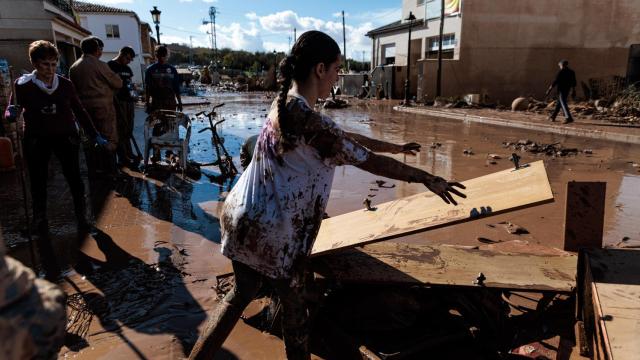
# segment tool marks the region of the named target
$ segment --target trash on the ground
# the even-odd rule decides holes
[[[559,156],[561,157],[573,155],[577,155],[580,151],[576,148],[565,148],[559,143],[546,144],[542,143],[538,143],[527,139],[528,140],[521,140],[514,142],[504,141],[502,144],[503,148],[509,148],[513,150],[535,154],[543,154],[549,156]],[[594,152],[588,149],[586,154],[591,154]]]

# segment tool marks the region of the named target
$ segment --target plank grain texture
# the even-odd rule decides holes
[[[640,305],[640,250],[623,249],[593,249],[588,251],[588,265],[592,277],[593,301],[596,325],[596,331],[603,338],[596,342],[596,354],[604,354],[603,358],[614,359],[640,359]]]
[[[444,203],[441,198],[430,192],[426,192],[380,204],[374,204],[376,211],[360,210],[323,220],[317,237],[312,248],[311,257],[369,243],[395,238],[409,234],[455,224],[553,201],[553,196],[543,161],[536,161],[518,170],[508,169],[463,182],[467,199],[456,198],[458,202],[457,206]]]
[[[567,253],[563,255],[536,255],[529,253],[518,253],[490,250],[466,249],[443,245],[428,245],[399,243],[388,241],[346,250],[325,256],[315,258],[313,262],[315,271],[325,277],[348,283],[384,284],[399,285],[420,285],[478,287],[473,283],[480,271],[485,275],[484,286],[489,288],[518,289],[533,291],[546,291],[571,292],[575,287],[575,278],[577,262],[577,256]]]

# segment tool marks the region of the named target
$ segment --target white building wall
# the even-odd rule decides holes
[[[114,58],[122,47],[127,46],[131,46],[135,51],[137,56],[129,65],[134,73],[133,82],[139,86],[143,85],[143,76],[144,60],[141,55],[142,51],[141,41],[140,26],[138,19],[132,14],[116,14],[94,13],[80,13],[81,25],[92,32],[93,35],[99,37],[104,43],[103,55],[101,60],[106,62]],[[107,38],[106,29],[106,24],[119,26],[120,38]]]
[[[374,39],[375,53],[374,66],[384,64],[384,53],[383,48],[391,44],[395,43],[395,65],[402,66],[406,66],[407,62],[407,49],[408,29],[403,29],[395,32],[379,35]],[[428,20],[427,26],[421,25],[417,27],[413,27],[411,36],[412,40],[422,39],[421,43],[420,58],[425,58],[425,54],[428,46],[427,38],[436,37],[439,35],[440,18]],[[445,19],[444,30],[444,34],[449,34],[454,33],[456,40],[456,46],[454,50],[454,60],[459,58],[460,39],[462,35],[461,30],[462,19],[456,15]]]

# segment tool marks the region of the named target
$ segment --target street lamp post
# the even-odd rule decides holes
[[[156,8],[158,7],[154,6],[152,10],[150,12],[152,16],[152,19],[156,27],[157,42],[159,46],[161,44],[160,39],[160,33],[159,29],[160,17],[161,11]]]
[[[409,22],[408,43],[407,48],[407,59],[406,78],[404,86],[404,105],[409,107],[409,102],[410,94],[409,96],[410,86],[410,72],[411,40],[411,33],[413,22],[416,18],[411,11],[407,19]]]

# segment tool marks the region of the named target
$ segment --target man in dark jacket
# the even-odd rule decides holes
[[[176,68],[167,63],[169,54],[167,46],[159,45],[155,49],[155,55],[158,61],[151,65],[146,69],[145,76],[145,93],[147,114],[157,110],[163,110],[182,111],[182,105],[180,93],[180,81]]]
[[[575,99],[575,88],[577,84],[576,79],[575,72],[568,67],[568,60],[561,60],[558,64],[560,70],[557,74],[555,79],[546,92],[547,96],[555,86],[558,92],[556,107],[548,120],[554,121],[561,108],[565,118],[563,124],[567,124],[574,121],[568,107],[568,101],[569,92]]]
[[[136,56],[135,51],[130,46],[124,46],[119,52],[118,56],[111,60],[107,63],[112,71],[119,75],[122,80],[123,84],[122,88],[115,94],[114,101],[117,121],[118,143],[117,153],[119,166],[132,166],[134,157],[131,145],[131,137],[133,136],[134,116],[134,104],[135,100],[132,94],[133,89],[132,86],[133,71],[128,65]]]

